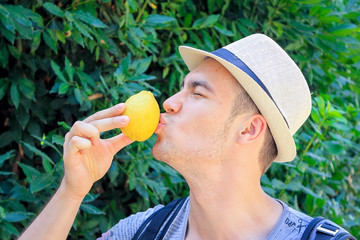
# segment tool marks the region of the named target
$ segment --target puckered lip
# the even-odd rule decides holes
[[[166,123],[164,119],[163,114],[160,114],[160,116],[159,123],[163,124],[167,124]]]
[[[158,125],[155,131],[155,134],[157,134],[158,130],[162,127],[166,125],[166,123],[161,113]]]

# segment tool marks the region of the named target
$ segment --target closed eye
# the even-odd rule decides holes
[[[193,95],[198,96],[204,97],[204,95],[202,93],[198,92],[193,92]]]

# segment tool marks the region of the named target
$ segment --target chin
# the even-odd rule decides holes
[[[156,160],[164,162],[168,164],[171,162],[174,147],[170,146],[166,142],[162,140],[158,137],[152,149],[152,152],[153,156]]]
[[[161,154],[159,152],[160,139],[158,135],[157,138],[157,139],[152,149],[152,153],[155,159],[160,161],[160,158]]]

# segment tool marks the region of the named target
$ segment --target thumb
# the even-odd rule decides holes
[[[111,153],[114,155],[123,148],[128,145],[134,142],[134,140],[132,140],[126,136],[122,133],[118,135],[111,138],[105,140],[110,144],[111,147],[110,148]]]

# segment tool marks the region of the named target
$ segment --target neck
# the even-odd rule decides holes
[[[271,232],[280,217],[283,210],[281,204],[264,193],[260,185],[260,176],[258,176],[244,166],[243,171],[234,171],[234,169],[240,170],[240,167],[234,168],[230,166],[229,168],[213,171],[209,171],[199,179],[196,177],[186,178],[190,188],[190,211],[187,235],[186,239],[265,239]]]

